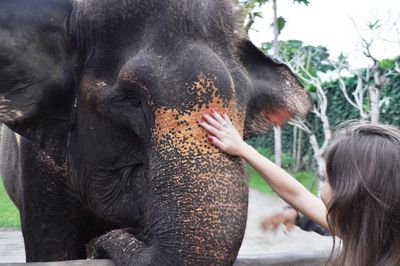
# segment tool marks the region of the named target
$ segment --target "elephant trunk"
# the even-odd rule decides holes
[[[169,253],[174,254],[181,263],[187,265],[228,265],[233,264],[242,241],[246,223],[248,194],[247,183],[244,166],[240,159],[232,157],[219,153],[207,154],[207,158],[194,156],[185,159],[179,158],[169,160],[167,171],[156,168],[151,170],[161,174],[155,174],[152,182],[154,203],[150,220],[151,235],[164,253],[162,257],[168,257]],[[165,162],[165,158],[159,161]]]
[[[153,131],[153,138],[155,150],[151,159],[149,172],[153,193],[153,206],[150,219],[151,234],[162,251],[166,251],[165,257],[168,257],[168,253],[175,254],[181,263],[187,265],[230,265],[234,262],[243,238],[246,222],[247,214],[248,192],[246,167],[242,159],[224,153],[207,141],[207,133],[195,121],[201,118],[201,113],[207,111],[199,107],[189,114],[182,113],[175,109],[165,108],[157,110],[156,125]],[[229,114],[233,121],[239,129],[243,128],[243,119],[240,119],[240,113],[235,107],[234,102],[223,106],[221,101],[215,101],[208,104],[208,108],[223,109]]]
[[[181,154],[175,153],[177,157],[172,156],[167,159],[160,152],[153,157],[150,171],[153,175],[152,182],[153,204],[148,218],[149,230],[146,236],[136,237],[127,230],[117,230],[107,234],[97,240],[96,246],[102,248],[97,250],[98,256],[104,258],[104,254],[108,254],[117,265],[233,265],[243,239],[247,215],[248,190],[244,164],[240,159],[217,152],[207,154],[207,157],[195,155],[188,158],[178,158]]]

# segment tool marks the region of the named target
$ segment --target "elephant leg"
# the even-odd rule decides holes
[[[21,213],[22,223],[22,228],[24,239],[26,255],[26,262],[62,261],[65,260],[86,259],[85,242],[76,226],[64,221],[62,215],[58,214],[46,215],[37,210],[32,210]],[[44,221],[43,217],[46,217],[51,220]],[[35,216],[40,214],[41,218],[35,217]]]
[[[50,261],[54,261],[80,259],[86,259],[85,243],[86,237],[82,235],[85,223],[85,216],[79,202],[69,188],[66,175],[64,170],[56,165],[45,153],[29,141],[26,140],[21,143],[21,159],[22,187],[20,212],[21,216],[21,222],[25,245],[26,257],[27,262]]]
[[[134,237],[130,229],[119,229],[107,233],[103,235],[92,241],[93,254],[93,258],[98,259],[111,259],[117,266],[132,265],[130,266],[138,265],[142,266],[151,265],[155,265],[152,259],[154,256],[153,248],[146,246],[144,242],[141,241]],[[168,265],[167,263],[164,265]]]

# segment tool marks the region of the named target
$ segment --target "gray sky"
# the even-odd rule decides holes
[[[280,40],[296,39],[301,40],[306,44],[327,46],[334,60],[342,52],[349,57],[352,67],[362,67],[370,63],[363,55],[361,51],[360,40],[360,35],[368,39],[372,38],[371,37],[370,31],[366,30],[368,22],[374,22],[379,19],[381,22],[382,27],[374,33],[377,37],[372,47],[373,54],[379,59],[397,56],[400,55],[400,0],[310,0],[310,6],[294,4],[292,0],[277,0],[278,6],[278,16],[282,16],[288,21],[280,37]],[[263,18],[257,20],[250,33],[250,37],[253,42],[258,45],[265,41],[271,41],[273,37],[271,25],[272,21],[272,4],[268,4],[260,10],[263,12]]]

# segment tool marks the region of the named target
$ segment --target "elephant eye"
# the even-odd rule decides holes
[[[138,97],[135,95],[128,95],[128,100],[132,106],[136,108],[136,107],[140,107],[141,106],[141,102],[139,98],[140,97]]]

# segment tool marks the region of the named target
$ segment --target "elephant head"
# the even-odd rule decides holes
[[[232,6],[228,0],[209,1],[175,0],[79,0],[1,0],[0,9],[0,120],[16,132],[41,146],[57,164],[68,168],[71,186],[84,206],[93,214],[118,228],[129,227],[127,231],[114,231],[95,241],[97,254],[109,256],[118,264],[141,265],[176,265],[185,264],[214,265],[233,264],[240,246],[246,223],[248,190],[245,164],[241,159],[225,154],[207,142],[207,133],[196,124],[203,112],[211,110],[225,111],[245,138],[250,138],[295,116],[305,116],[310,107],[310,102],[300,83],[288,67],[268,57],[251,43],[236,33]]]

